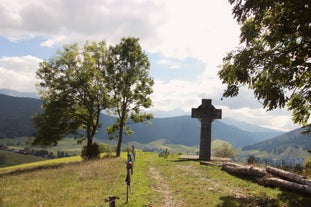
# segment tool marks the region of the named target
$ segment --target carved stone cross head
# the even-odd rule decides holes
[[[192,108],[191,118],[198,118],[202,123],[202,121],[211,123],[214,119],[221,119],[222,117],[221,109],[217,109],[211,104],[212,100],[210,99],[202,99],[202,104],[197,108]]]

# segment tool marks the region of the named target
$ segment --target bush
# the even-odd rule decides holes
[[[95,159],[99,159],[100,157],[100,153],[99,146],[95,141],[93,144],[92,142],[91,150],[92,151],[88,152],[87,145],[83,147],[81,152],[81,156],[84,160]]]
[[[247,164],[256,165],[257,164],[257,160],[256,160],[255,156],[252,155],[248,157],[250,158],[247,159]]]
[[[309,177],[311,173],[311,156],[310,158],[306,160],[304,164],[305,172],[306,176],[308,176]]]
[[[111,154],[112,153],[112,149],[110,145],[105,143],[101,143],[100,145],[99,143],[99,149],[100,153],[104,153]]]
[[[225,144],[225,143],[220,147],[215,149],[214,155],[215,157],[226,158],[232,158],[236,157],[236,154],[229,144]]]

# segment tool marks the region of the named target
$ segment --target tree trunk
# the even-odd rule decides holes
[[[300,192],[311,195],[311,181],[302,177],[298,175],[275,168],[269,166],[265,169],[256,167],[240,165],[235,163],[226,163],[222,165],[222,170],[223,170],[231,174],[238,175],[251,176],[256,179],[258,183],[265,186],[274,187],[279,187],[283,189]],[[277,176],[281,178],[278,178],[272,176]]]
[[[121,149],[123,136],[123,129],[124,123],[123,125],[123,120],[120,120],[119,131],[119,137],[117,147],[116,156],[119,157],[120,157],[121,153]]]
[[[259,178],[261,178],[267,175],[269,175],[268,174],[265,169],[260,168],[251,166],[245,166],[234,163],[226,163],[222,165],[222,170],[223,170],[230,173],[231,174],[237,175],[252,176]]]
[[[294,182],[289,181],[278,178],[266,176],[260,180],[260,184],[263,184],[264,186],[275,187],[279,187],[283,189],[299,192],[311,195],[311,186],[299,184]]]
[[[311,181],[293,173],[289,172],[279,169],[268,166],[267,167],[266,169],[268,173],[275,175],[286,180],[301,184],[311,186]]]
[[[88,135],[87,140],[87,159],[91,159],[92,157],[91,158],[92,152],[92,140],[93,142],[92,137],[89,137]]]
[[[92,144],[93,138],[91,134],[91,128],[90,124],[88,124],[87,129],[87,159],[92,159]]]

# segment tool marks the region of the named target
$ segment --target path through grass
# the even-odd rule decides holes
[[[238,178],[230,175],[216,166],[201,166],[199,162],[179,160],[176,156],[170,156],[166,159],[160,158],[154,153],[141,153],[137,158],[134,167],[131,190],[129,194],[129,202],[125,203],[126,199],[125,168],[125,155],[120,158],[107,158],[96,161],[88,161],[76,162],[71,164],[51,166],[31,171],[23,171],[13,174],[4,174],[0,168],[0,207],[33,206],[52,207],[64,206],[69,207],[110,206],[103,200],[111,195],[118,196],[117,206],[195,206],[227,207],[260,206],[281,206],[285,207],[296,206],[311,206],[311,199],[306,196],[277,189],[266,188],[257,184],[250,180]]]

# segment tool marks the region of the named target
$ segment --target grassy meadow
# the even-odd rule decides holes
[[[223,171],[217,166],[209,166],[201,165],[196,161],[179,160],[177,155],[170,155],[167,159],[159,158],[157,153],[139,153],[134,165],[134,169],[128,203],[126,203],[125,162],[125,153],[120,158],[108,157],[93,161],[81,161],[80,156],[36,162],[29,164],[9,167],[0,169],[0,207],[29,206],[40,206],[44,207],[55,206],[77,207],[98,206],[110,206],[103,200],[112,195],[120,197],[116,202],[117,206],[208,206],[225,207],[258,206],[280,206],[284,207],[297,206],[311,206],[311,198],[301,194],[263,187],[246,178],[238,178]]]
[[[2,150],[0,150],[0,155],[1,155],[5,156],[6,160],[5,161],[5,165],[0,163],[0,168],[2,167],[18,165],[19,164],[28,163],[45,160],[47,159],[45,158],[32,155],[26,155],[10,152]]]

